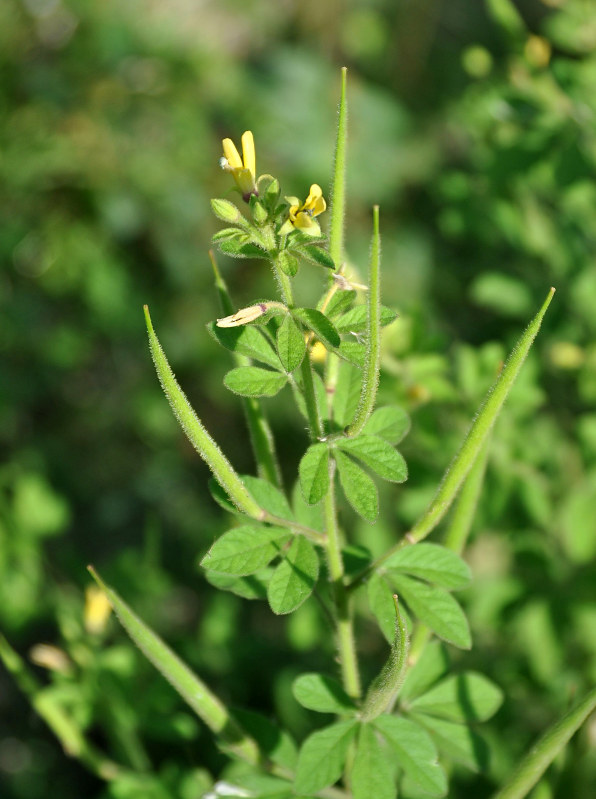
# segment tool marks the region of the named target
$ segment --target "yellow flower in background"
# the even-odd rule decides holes
[[[295,197],[285,197],[290,204],[289,213],[289,218],[294,228],[311,235],[320,235],[320,228],[318,223],[314,218],[326,210],[326,202],[322,195],[322,188],[317,184],[312,184],[310,188],[310,193],[305,201],[301,206],[299,199]]]
[[[242,159],[232,140],[227,138],[222,141],[224,155],[220,160],[221,167],[226,171],[230,172],[242,194],[243,198],[247,203],[252,194],[258,194],[256,186],[256,160],[254,138],[251,131],[246,131],[242,136]]]
[[[85,591],[85,598],[84,619],[85,629],[92,634],[99,634],[104,630],[111,612],[111,606],[107,597],[103,591],[98,587],[94,585],[89,585]]]

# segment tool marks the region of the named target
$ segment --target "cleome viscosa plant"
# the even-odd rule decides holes
[[[223,382],[243,403],[256,465],[256,475],[239,475],[196,414],[174,376],[145,307],[151,353],[162,388],[185,434],[213,474],[212,495],[231,517],[230,528],[214,542],[200,563],[211,586],[251,600],[267,601],[273,614],[289,615],[310,599],[332,623],[335,653],[326,672],[301,674],[292,685],[296,700],[311,711],[335,715],[298,745],[287,732],[259,713],[232,713],[199,677],[191,671],[90,566],[90,570],[130,637],[203,721],[234,765],[213,779],[205,797],[311,797],[384,799],[446,796],[452,760],[475,770],[480,767],[478,740],[472,726],[493,716],[503,700],[501,689],[478,672],[450,672],[448,646],[467,650],[473,645],[465,612],[452,594],[470,583],[470,569],[461,557],[481,489],[491,430],[538,332],[554,288],[520,338],[493,385],[423,515],[376,560],[363,548],[350,547],[350,526],[339,522],[338,502],[341,495],[365,523],[374,524],[379,512],[378,478],[398,485],[407,480],[407,463],[396,448],[411,425],[405,410],[395,405],[376,407],[383,327],[395,322],[397,313],[382,305],[379,207],[373,208],[371,245],[366,284],[357,283],[347,269],[344,254],[345,172],[347,137],[346,72],[344,68],[330,211],[319,184],[312,184],[305,199],[283,193],[276,177],[257,174],[253,133],[243,133],[241,154],[229,137],[223,140],[222,168],[233,180],[240,200],[212,199],[212,211],[226,225],[213,238],[214,247],[229,257],[260,259],[271,269],[278,294],[238,309],[210,253],[221,310],[207,331],[229,353],[232,365]],[[274,438],[263,410],[263,399],[275,397],[287,385],[307,428],[295,486],[282,485]],[[501,799],[525,796],[596,703],[592,693],[544,737],[497,796]],[[368,685],[362,685],[353,606],[364,599],[388,646],[387,658]],[[318,270],[323,293],[314,308],[296,303],[293,279],[300,268]],[[457,501],[442,543],[425,541]],[[95,760],[95,771],[110,780],[123,773],[113,762],[108,770]],[[328,235],[322,234],[321,217],[329,214]]]

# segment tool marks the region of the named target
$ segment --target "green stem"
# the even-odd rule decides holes
[[[380,313],[381,308],[380,295],[380,245],[379,222],[379,206],[373,206],[373,231],[369,269],[368,307],[367,324],[367,341],[366,356],[360,400],[353,420],[346,430],[347,436],[356,436],[361,432],[374,408],[379,380],[380,364],[380,336],[381,332]]]
[[[103,590],[122,625],[135,644],[218,738],[227,749],[243,760],[254,765],[259,764],[260,756],[255,740],[246,735],[225,706],[170,648],[142,621],[113,589],[104,583],[93,567],[89,566],[89,571],[99,586]]]
[[[476,513],[484,481],[490,443],[490,435],[474,463],[462,487],[456,502],[445,537],[444,543],[447,548],[461,555],[464,550]],[[432,635],[432,631],[425,624],[418,624],[412,638],[409,656],[410,666],[417,662]]]
[[[334,480],[335,476],[335,462],[330,458],[329,467],[329,474],[330,486],[324,500],[324,511],[327,536],[327,558],[329,574],[334,601],[337,625],[337,639],[343,684],[346,691],[352,698],[358,699],[361,694],[359,671],[353,629],[351,601],[346,590],[344,579],[344,567],[341,549],[341,537],[337,522],[337,517]]]
[[[343,67],[341,71],[341,91],[337,134],[335,156],[334,173],[332,184],[329,237],[329,252],[336,266],[336,269],[340,267],[343,255],[344,224],[345,212],[345,185],[347,142],[347,118],[348,114],[347,93],[347,68]]]
[[[437,493],[426,511],[410,531],[409,538],[413,543],[424,539],[437,525],[445,515],[480,451],[517,377],[540,328],[542,320],[556,290],[551,288],[546,300],[512,351],[499,377],[485,399],[459,451],[446,471]]]
[[[484,481],[490,445],[490,435],[486,440],[471,469],[462,487],[454,508],[445,536],[444,545],[461,556],[466,545],[476,513]]]
[[[276,455],[273,436],[259,400],[255,398],[243,397],[242,401],[259,476],[277,487],[282,488],[281,475]],[[209,250],[209,255],[213,268],[216,288],[224,314],[231,315],[235,310],[226,285],[218,269],[213,251]],[[234,360],[239,367],[252,364],[251,359],[238,353],[234,353]]]
[[[184,393],[177,382],[153,328],[148,308],[144,306],[145,317],[149,337],[150,349],[158,376],[164,392],[177,419],[193,446],[209,467],[219,483],[240,510],[253,518],[261,521],[266,514],[255,501],[238,475],[195,413]]]
[[[360,585],[390,557],[401,548],[422,541],[442,520],[456,496],[461,485],[468,475],[484,445],[507,397],[519,373],[532,344],[538,333],[543,318],[556,290],[552,288],[538,313],[524,332],[515,346],[495,384],[488,393],[461,447],[448,468],[445,474],[435,497],[425,512],[406,536],[356,576],[348,586],[349,591]]]

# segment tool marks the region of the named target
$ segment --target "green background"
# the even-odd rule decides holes
[[[553,285],[558,288],[542,332],[495,433],[483,498],[467,557],[475,573],[474,585],[460,596],[471,618],[475,648],[455,663],[485,673],[505,690],[505,706],[481,731],[493,751],[485,775],[454,769],[452,797],[488,797],[528,746],[596,677],[595,529],[596,485],[596,7],[587,0],[476,1],[314,0],[162,0],[5,0],[0,5],[0,446],[0,628],[23,657],[40,641],[66,649],[75,666],[69,677],[37,671],[40,681],[54,684],[97,745],[152,776],[144,787],[107,787],[66,756],[4,671],[0,671],[0,786],[10,799],[202,795],[200,765],[216,775],[225,763],[211,739],[112,622],[99,642],[81,629],[87,562],[92,562],[138,612],[170,641],[226,701],[274,715],[300,740],[317,722],[291,698],[290,681],[302,671],[333,669],[327,631],[309,602],[286,623],[263,606],[209,588],[196,563],[229,522],[207,494],[207,470],[181,434],[158,387],[147,348],[142,311],[145,302],[179,380],[205,423],[240,472],[254,472],[239,402],[220,383],[231,362],[204,330],[219,313],[207,251],[218,224],[210,215],[209,198],[227,195],[230,180],[218,169],[222,137],[254,131],[258,170],[279,176],[283,193],[305,197],[313,181],[329,191],[341,65],[349,66],[348,259],[364,276],[373,202],[381,205],[384,301],[401,314],[385,335],[380,401],[402,403],[412,415],[412,432],[403,446],[411,477],[404,487],[383,487],[381,520],[370,530],[345,514],[356,540],[378,553],[400,536],[423,509],[505,354]],[[596,779],[596,764],[587,729],[577,736],[535,792],[535,798],[587,796]],[[220,267],[239,306],[274,296],[274,284],[262,263],[220,258]],[[286,403],[266,405],[278,441],[286,480],[291,480],[307,441],[302,421]],[[380,634],[363,615],[357,623],[365,675],[372,676],[386,652]],[[307,304],[323,287],[321,269],[305,266],[297,290]]]

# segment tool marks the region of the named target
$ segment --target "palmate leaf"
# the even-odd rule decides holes
[[[339,370],[338,377],[333,396],[333,414],[335,422],[342,428],[347,426],[353,417],[359,400],[361,391],[362,375],[361,371],[352,364],[342,361],[339,365]]]
[[[431,796],[444,796],[447,792],[447,782],[445,774],[437,760],[437,749],[427,731],[412,720],[391,715],[382,715],[373,722],[375,727],[379,730],[391,748],[393,754],[412,783]]]
[[[248,576],[235,576],[213,571],[205,571],[205,577],[208,583],[220,590],[228,591],[239,597],[249,600],[265,600],[267,597],[267,588],[274,570],[270,566]]]
[[[338,347],[340,343],[340,337],[332,322],[322,313],[316,309],[306,308],[297,308],[292,310],[293,316],[297,319],[307,328],[312,331],[315,335],[329,350]]]
[[[249,475],[243,475],[242,479],[250,494],[259,505],[263,509],[273,516],[288,520],[293,520],[294,516],[287,499],[285,495],[281,490],[264,479]]]
[[[439,637],[448,642],[462,649],[471,649],[471,636],[468,622],[461,607],[451,595],[438,587],[427,584],[403,574],[391,575],[398,593],[406,602],[411,611]]]
[[[440,753],[464,765],[474,771],[482,771],[487,767],[489,758],[489,750],[487,744],[476,732],[466,725],[451,722],[423,714],[412,714],[412,720],[427,730],[430,734]]]
[[[339,438],[336,442],[337,446],[360,460],[382,478],[394,482],[404,482],[407,478],[407,466],[401,454],[394,449],[392,445],[382,438],[372,435],[360,435],[354,438]]]
[[[356,706],[338,681],[330,677],[316,673],[306,673],[295,679],[292,685],[292,691],[297,701],[304,707],[322,713],[329,713],[344,714],[356,711]]]
[[[329,489],[330,482],[329,469],[329,447],[324,443],[318,443],[310,446],[301,460],[299,466],[299,475],[302,494],[306,502],[310,505],[317,504],[326,494]]]
[[[420,578],[432,583],[451,590],[468,586],[471,580],[471,573],[467,564],[454,552],[437,544],[423,542],[397,550],[383,563],[383,568],[393,573],[403,572]]]
[[[283,546],[291,537],[287,530],[277,527],[270,527],[247,525],[228,531],[217,540],[203,558],[200,564],[206,569],[237,576],[243,576],[251,574],[263,568],[278,554]]]
[[[340,778],[345,760],[348,747],[356,734],[358,727],[358,723],[355,719],[334,724],[311,734],[305,741],[300,749],[294,786],[296,792],[300,794],[313,794],[333,784]]]
[[[255,742],[244,733],[224,705],[172,650],[141,620],[115,591],[104,583],[92,567],[88,567],[91,574],[105,594],[123,627],[136,645],[208,727],[217,735],[225,746],[238,757],[256,765],[259,760],[259,754]]]
[[[277,348],[280,360],[286,372],[290,373],[300,366],[306,352],[306,342],[303,334],[290,315],[286,315],[277,331]]]
[[[366,305],[358,305],[340,316],[335,322],[338,332],[343,333],[351,332],[356,333],[365,332],[367,325],[367,316],[368,310]],[[385,326],[394,321],[397,317],[397,313],[391,309],[381,305],[380,312],[380,325]]]
[[[382,747],[375,730],[370,724],[363,723],[360,727],[356,752],[351,772],[350,781],[354,799],[393,799],[396,795],[396,789],[390,760]]]
[[[410,703],[410,709],[414,712],[421,712],[451,721],[464,723],[469,722],[485,721],[497,711],[503,700],[502,691],[492,682],[482,675],[473,672],[450,676]]]
[[[212,322],[207,325],[207,330],[222,346],[231,351],[265,363],[275,369],[280,370],[281,366],[279,358],[273,347],[260,329],[250,325],[245,325],[237,327],[221,328]]]
[[[267,596],[270,606],[274,613],[282,615],[290,613],[297,609],[310,595],[315,587],[319,571],[319,558],[312,544],[302,536],[296,536],[284,560],[277,566],[269,583]]]
[[[231,391],[243,397],[271,397],[276,395],[285,385],[287,381],[287,376],[281,373],[253,366],[240,366],[229,371],[224,378],[224,385]]]
[[[379,508],[378,491],[372,478],[346,455],[335,449],[334,458],[338,468],[341,486],[348,501],[357,513],[369,522],[374,522],[378,516]]]
[[[370,435],[375,435],[380,437],[392,444],[397,444],[405,437],[410,428],[411,420],[405,410],[398,406],[386,406],[375,409],[369,418],[363,429],[363,433]]]
[[[400,702],[409,704],[411,700],[424,693],[448,670],[450,663],[445,645],[441,642],[436,640],[428,643],[424,649],[419,659],[408,671],[400,695]]]

